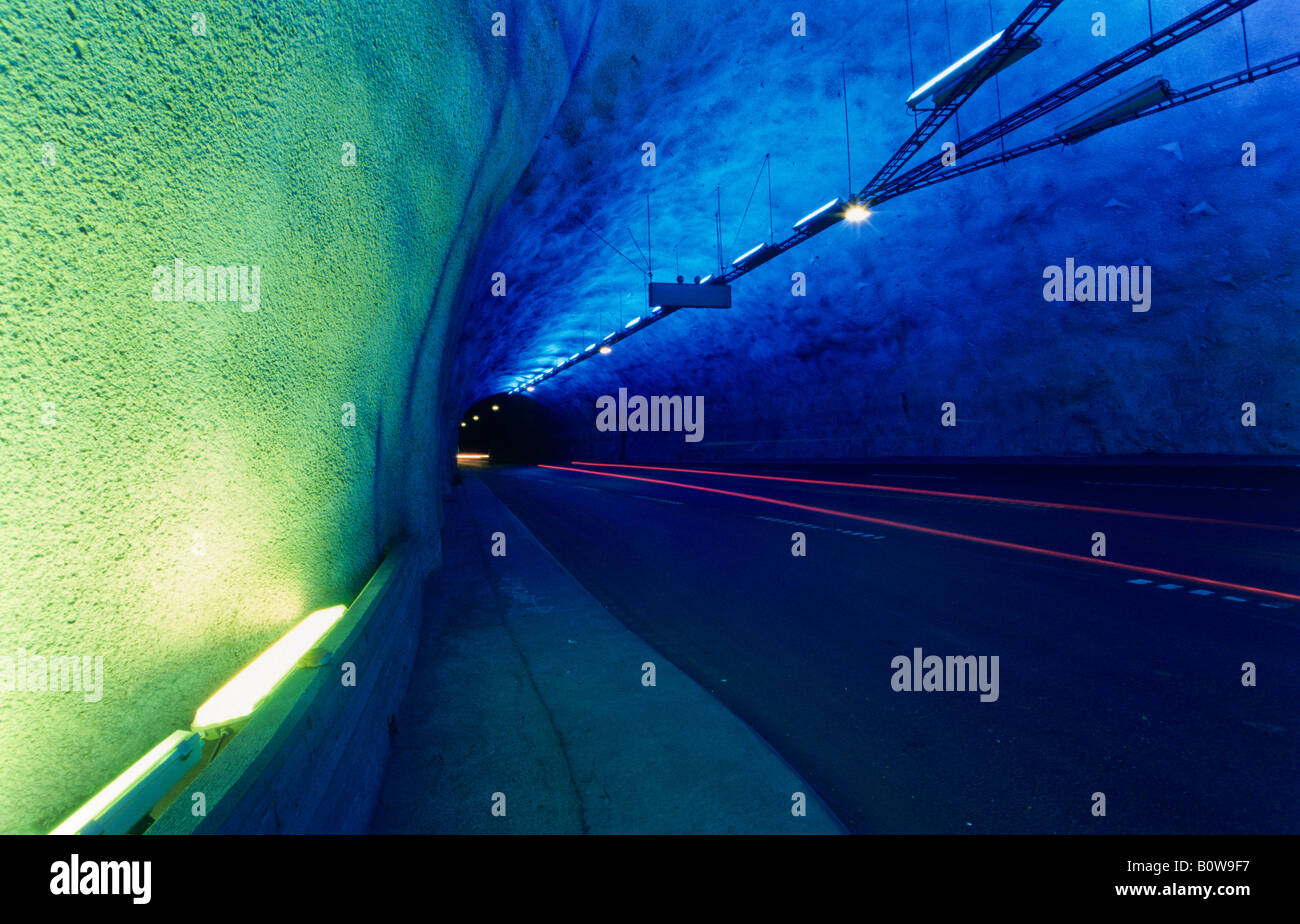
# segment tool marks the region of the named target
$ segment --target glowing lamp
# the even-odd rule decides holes
[[[248,665],[197,710],[191,729],[205,738],[217,738],[226,730],[237,730],[307,652],[313,648],[343,616],[346,607],[339,605],[312,613]]]
[[[847,221],[854,223],[860,223],[864,221],[869,217],[871,213],[862,203],[853,202],[845,209],[844,216]]]
[[[72,834],[125,834],[132,830],[167,793],[186,777],[198,763],[202,752],[200,736],[193,731],[178,730],[174,732],[111,782],[49,833],[57,835]]]

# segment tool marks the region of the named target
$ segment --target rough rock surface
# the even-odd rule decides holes
[[[588,4],[494,3],[206,2],[204,30],[191,19],[195,4],[74,0],[68,3],[0,2],[0,193],[4,218],[0,251],[4,496],[0,506],[0,655],[103,657],[104,692],[96,703],[75,692],[0,692],[0,831],[45,831],[175,728],[187,726],[200,702],[309,610],[352,599],[396,534],[414,534],[433,565],[438,555],[438,485],[445,448],[437,415],[443,353],[455,339],[455,296],[463,269],[564,97],[591,18]],[[152,271],[179,258],[186,263],[260,267],[260,304],[154,301]],[[508,14],[505,38],[489,34],[495,9]],[[345,141],[356,145],[356,166],[343,166]],[[355,427],[344,426],[345,403],[355,406]]]
[[[622,452],[620,436],[596,433],[594,400],[623,386],[634,394],[703,394],[707,409],[705,440],[628,434],[627,457],[813,457],[952,454],[1299,453],[1300,302],[1294,293],[1300,184],[1289,154],[1300,71],[1291,71],[1060,147],[883,203],[867,225],[835,227],[736,282],[732,311],[686,310],[538,387],[533,396],[565,417],[575,453],[606,457]],[[584,222],[639,264],[646,245],[646,195],[652,196],[655,280],[715,273],[714,189],[720,187],[726,262],[768,237],[768,177],[763,176],[739,226],[765,154],[771,153],[772,210],[778,240],[798,218],[847,190],[841,64],[847,69],[854,187],[859,189],[913,127],[903,101],[912,88],[904,4],[825,2],[794,5],[808,14],[806,38],[791,36],[790,9],[744,3],[672,4],[671,39],[628,29],[624,65],[580,78],[493,231],[478,263],[479,290],[466,333],[463,407],[554,364],[647,310],[641,273],[584,227]],[[960,113],[960,132],[971,135],[1004,114],[1148,36],[1146,3],[1106,3],[1106,36],[1092,36],[1093,6],[1067,1],[1038,29],[1044,45],[980,92]],[[1007,138],[1007,147],[1044,136],[1066,119],[1159,72],[1181,90],[1244,68],[1241,24],[1235,16]],[[1071,258],[1088,265],[1151,265],[1151,310],[1136,314],[1127,303],[1045,302],[1043,269]],[[1300,33],[1300,9],[1280,0],[1261,0],[1245,13],[1254,64],[1294,52]],[[942,5],[910,4],[918,83],[950,61]],[[987,2],[949,2],[954,57],[991,34]],[[1202,3],[1157,4],[1157,29]],[[511,280],[507,298],[488,297],[488,276],[498,270]],[[923,152],[928,157],[959,134],[951,120]],[[1002,0],[992,5],[1000,26],[1024,4]],[[940,406],[954,402],[959,426],[940,427]],[[657,166],[641,166],[642,142],[657,144]],[[1256,404],[1259,426],[1242,427],[1242,403]],[[791,295],[794,272],[807,274],[807,296]],[[1255,143],[1259,166],[1242,166],[1245,142]]]

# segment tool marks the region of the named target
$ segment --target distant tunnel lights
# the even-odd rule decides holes
[[[1001,30],[915,90],[905,103],[914,109],[927,99],[932,98],[936,105],[944,105],[959,82],[978,64],[987,51],[1001,39],[1005,30]],[[998,73],[1041,46],[1041,40],[1030,34],[1020,41],[1015,48],[1000,60],[992,73]]]
[[[639,316],[634,318],[625,325],[625,329],[629,329],[631,328],[641,321],[641,317]]]
[[[609,355],[612,351],[612,347],[606,344],[599,347],[599,353],[602,355]]]
[[[345,606],[340,605],[313,612],[241,671],[197,710],[191,729],[204,738],[214,738],[242,723],[294,667],[300,658],[316,645],[344,615]]]

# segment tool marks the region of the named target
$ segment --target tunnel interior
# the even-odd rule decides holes
[[[459,425],[460,433],[457,454],[464,461],[524,465],[565,461],[556,416],[546,407],[526,397],[508,394],[498,394],[476,402],[463,415]]]
[[[1,508],[0,832],[48,833],[310,613],[353,602],[399,543],[409,544],[431,599],[401,727],[425,731],[395,742],[372,831],[485,831],[458,783],[483,758],[547,810],[510,816],[510,831],[789,831],[788,790],[810,793],[818,830],[864,833],[1293,833],[1300,830],[1295,764],[1300,438],[1298,176],[1291,162],[1300,74],[1300,9],[1289,0],[1017,1],[815,0],[794,11],[740,0],[520,0],[377,7],[289,0],[267,7],[217,0],[201,14],[170,0],[124,10],[107,0],[53,6],[0,3],[0,126],[22,155],[0,163],[5,206],[1,316],[7,496]],[[724,799],[706,784],[747,763],[786,804]],[[653,771],[614,714],[623,708],[677,749]],[[960,692],[930,673],[927,655],[978,660]],[[56,692],[55,657],[87,666],[83,684]],[[685,304],[655,302],[650,286],[682,280]],[[449,768],[432,793],[414,794],[428,765]],[[1130,808],[1102,821],[1090,793]],[[695,793],[673,815],[662,795],[676,787]],[[1257,665],[1283,681],[1247,684]]]

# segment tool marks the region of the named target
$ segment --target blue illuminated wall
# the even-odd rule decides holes
[[[538,387],[533,396],[561,415],[574,454],[672,457],[1300,452],[1298,302],[1294,292],[1300,186],[1291,163],[1300,72],[1294,71],[883,204],[866,226],[840,225],[736,282],[732,311],[686,310]],[[450,401],[465,405],[552,365],[647,310],[642,274],[580,223],[579,218],[635,262],[645,265],[647,193],[651,198],[655,279],[715,272],[714,188],[720,186],[725,261],[768,237],[768,178],[754,186],[765,154],[771,153],[772,212],[779,240],[804,213],[847,191],[841,63],[847,72],[854,189],[860,188],[914,126],[903,101],[912,88],[904,1],[806,3],[807,37],[791,36],[790,9],[744,3],[608,4],[598,17],[573,89],[466,279],[468,318]],[[1021,105],[1148,35],[1146,2],[1066,3],[1038,29],[1044,46],[990,83],[927,145],[923,157],[998,118]],[[1181,89],[1245,68],[1241,23],[1234,17],[1007,138],[1008,146],[1034,139],[1118,90],[1159,72]],[[705,441],[695,445],[673,436],[600,434],[594,428],[594,400],[623,386],[634,394],[703,394],[707,408]],[[1151,310],[1137,314],[1127,304],[1045,302],[1043,269],[1072,257],[1082,265],[1151,265]],[[1282,0],[1261,0],[1245,14],[1253,63],[1300,49],[1300,9]],[[949,61],[942,3],[910,4],[917,83]],[[949,0],[951,45],[958,55],[991,34],[986,0]],[[1155,2],[1156,28],[1186,14],[1194,4]],[[1000,28],[1023,4],[1001,0],[991,6]],[[958,427],[940,427],[940,406],[956,405]],[[1242,403],[1257,405],[1258,427],[1241,426]],[[507,295],[490,295],[493,272],[506,274]],[[794,272],[806,273],[807,295],[791,295]],[[1105,37],[1091,34],[1096,10],[1107,13]],[[1242,165],[1244,143],[1256,145],[1258,166]],[[656,144],[656,166],[641,164],[645,141]]]

